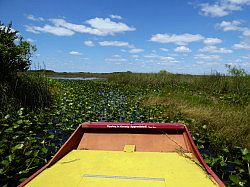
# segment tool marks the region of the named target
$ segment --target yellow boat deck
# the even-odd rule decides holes
[[[108,187],[112,186],[116,187],[126,187],[130,186],[133,187],[137,186],[150,187],[178,187],[187,186],[194,187],[217,186],[212,179],[203,169],[203,168],[191,159],[191,153],[187,153],[184,155],[172,152],[134,152],[131,146],[125,147],[126,151],[112,151],[90,150],[73,150],[52,166],[50,168],[46,169],[26,185],[36,187],[44,186],[48,187],[53,186],[72,186],[101,187]]]

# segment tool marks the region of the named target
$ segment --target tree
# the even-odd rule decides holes
[[[0,20],[0,80],[6,80],[15,78],[17,76],[17,72],[23,71],[27,71],[31,63],[31,59],[30,59],[32,55],[36,50],[35,46],[30,44],[29,42],[23,40],[22,36],[19,33],[19,32],[12,29],[12,25],[11,23],[7,26],[5,26]]]

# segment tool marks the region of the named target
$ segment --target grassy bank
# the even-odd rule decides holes
[[[168,107],[167,113],[171,115],[180,114],[185,119],[189,119],[193,121],[193,126],[197,127],[201,127],[205,125],[210,129],[214,130],[214,138],[217,142],[220,138],[222,143],[224,143],[230,146],[245,146],[250,148],[250,81],[250,77],[233,77],[216,75],[206,76],[179,75],[167,74],[129,74],[126,73],[112,76],[111,80],[120,84],[133,85],[133,86],[155,91],[145,97],[144,101],[144,105],[154,106],[161,105]]]

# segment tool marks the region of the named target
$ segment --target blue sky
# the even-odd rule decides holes
[[[212,71],[225,72],[225,63],[241,67],[250,72],[250,0],[217,0],[213,1],[205,0],[192,0],[188,1],[178,0],[173,1],[167,0],[85,0],[74,0],[70,1],[58,0],[51,1],[47,0],[40,1],[28,0],[0,0],[0,20],[6,24],[12,21],[14,29],[19,31],[24,38],[36,46],[38,50],[33,57],[32,70],[40,66],[44,68],[62,72],[78,72],[82,71],[89,72],[107,72],[122,71],[145,72],[157,72],[161,70],[165,70],[175,73],[208,74]]]

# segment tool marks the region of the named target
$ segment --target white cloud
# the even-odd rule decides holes
[[[173,51],[180,53],[186,53],[191,52],[191,49],[185,46],[180,46],[174,49],[176,50]]]
[[[85,41],[84,40],[84,44],[87,46],[91,47],[95,46],[94,42],[89,40]]]
[[[145,58],[156,58],[161,57],[159,55],[155,54],[151,54],[153,53],[144,55]]]
[[[129,57],[137,59],[137,58],[141,57],[138,55],[132,55]]]
[[[228,0],[229,2],[240,5],[249,5],[250,4],[250,0]]]
[[[105,61],[110,62],[118,62],[119,63],[129,61],[127,59],[119,57],[118,58],[116,57],[112,57],[110,58],[106,58]]]
[[[172,35],[166,34],[156,34],[152,36],[150,40],[154,42],[163,43],[173,43],[179,45],[187,45],[188,43],[195,42],[205,39],[204,38],[203,36],[199,34],[194,34],[196,35],[186,33],[184,34],[179,35],[173,34]]]
[[[240,42],[242,43],[234,44],[233,47],[235,49],[239,49],[250,50],[250,44],[244,42]]]
[[[207,46],[201,49],[199,49],[200,52],[213,53],[221,53],[226,54],[234,52],[233,51],[229,49],[223,48],[219,48],[216,46]]]
[[[205,45],[214,45],[218,44],[222,42],[222,40],[218,38],[207,38],[203,41]]]
[[[109,46],[124,47],[133,48],[134,46],[128,43],[129,42],[117,41],[103,41],[98,43],[100,44],[98,45],[105,46]]]
[[[158,48],[162,51],[167,52],[168,50],[169,49],[163,48]]]
[[[203,61],[199,61],[197,62],[196,63],[196,64],[204,66],[218,66],[221,64],[217,62],[209,62]]]
[[[119,22],[115,22],[111,20],[108,18],[95,18],[93,19],[87,20],[86,23],[88,23],[91,27],[100,31],[100,35],[104,35],[102,36],[109,35],[114,35],[116,33],[122,33],[128,31],[133,31],[137,30],[133,27],[130,27],[124,23]]]
[[[199,60],[205,61],[209,61],[220,60],[221,58],[221,56],[217,55],[212,55],[200,54],[196,54],[195,56],[194,54],[194,59]]]
[[[97,30],[92,28],[87,27],[84,25],[70,23],[66,21],[63,19],[49,19],[50,22],[57,27],[61,27],[64,28],[71,30],[75,32],[84,33],[96,34],[97,35],[101,34],[100,31]]]
[[[221,23],[217,24],[216,23],[216,27],[222,29],[224,31],[241,31],[242,28],[238,26],[242,24],[240,23],[242,22],[235,20],[231,21],[222,21]]]
[[[241,32],[243,36],[249,37],[250,35],[250,28],[246,27],[239,26],[242,24],[240,21],[234,20],[232,21],[223,21],[220,23],[216,24],[216,27],[223,30],[224,31],[237,31]]]
[[[227,16],[228,15],[234,11],[238,11],[242,10],[243,6],[250,5],[250,0],[218,0],[213,3],[214,4],[204,3],[199,5],[201,9],[201,14],[206,16],[219,17]]]
[[[69,54],[74,55],[83,55],[79,52],[75,51],[71,51],[70,53],[69,51]]]
[[[249,38],[250,34],[250,28],[245,28],[243,31],[243,35],[246,36],[248,36]]]
[[[173,57],[169,56],[163,56],[151,53],[151,54],[144,55],[144,59],[145,58],[149,59],[144,61],[147,62],[162,64],[163,62],[163,64],[176,63],[180,62],[178,61]]]
[[[26,29],[26,31],[31,32],[37,34],[41,33],[41,32],[53,34],[59,36],[70,36],[74,34],[75,33],[71,30],[65,28],[59,27],[48,25],[42,26],[44,27],[35,26],[31,26],[25,25]]]
[[[135,48],[130,50],[129,49],[129,53],[140,53],[144,51],[144,49]]]
[[[122,19],[122,17],[118,15],[112,15],[111,13],[110,18],[115,19]]]
[[[46,25],[42,27],[34,26],[26,26],[26,31],[32,32],[34,33],[47,32],[48,28],[52,28],[49,30],[51,30],[55,29],[56,31],[60,30],[64,30],[64,31],[68,30],[71,34],[68,33],[69,36],[75,33],[73,32],[86,33],[101,36],[113,35],[117,33],[123,33],[129,31],[133,31],[137,30],[134,27],[130,27],[124,23],[118,22],[113,21],[108,18],[96,18],[88,20],[85,22],[91,26],[88,26],[79,24],[75,24],[65,21],[67,20],[61,19],[49,19],[49,21],[54,25]],[[55,32],[51,31],[47,33],[55,34]],[[57,35],[63,36],[64,35],[59,34],[56,34]],[[67,36],[67,34],[65,35],[64,36]]]
[[[122,58],[121,55],[115,54],[117,55],[112,55],[113,58]]]
[[[211,5],[207,3],[202,4],[200,5],[201,7],[201,11],[203,15],[207,16],[218,17],[222,17],[228,15],[229,13],[226,9],[226,8],[217,4]]]
[[[27,15],[26,18],[33,21],[44,21],[44,18],[40,17],[36,17],[33,15]]]
[[[166,56],[160,56],[159,60],[160,58],[160,62],[171,63],[177,63],[178,62],[174,57]]]

